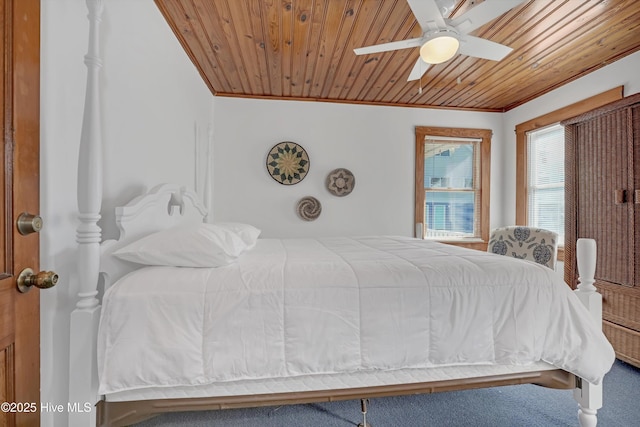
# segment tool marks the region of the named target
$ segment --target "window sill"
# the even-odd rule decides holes
[[[425,237],[424,241],[425,240],[429,240],[446,243],[474,243],[483,242],[483,239],[479,238],[467,238],[445,237],[439,238],[433,237]]]
[[[433,239],[425,239],[427,240],[438,241],[436,242],[457,246],[484,251],[488,250],[487,249],[487,242],[481,239],[455,239],[447,240],[437,239],[439,240]]]

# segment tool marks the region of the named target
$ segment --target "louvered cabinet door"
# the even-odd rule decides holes
[[[632,192],[634,180],[633,147],[633,131],[630,125],[630,109],[623,109],[606,114],[578,124],[575,130],[578,143],[575,149],[577,170],[576,183],[578,216],[576,221],[577,237],[594,238],[598,245],[596,280],[624,286],[634,286],[636,282],[634,268],[636,243],[634,237],[634,204],[632,198]]]

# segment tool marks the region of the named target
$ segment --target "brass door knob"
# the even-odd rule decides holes
[[[27,235],[33,233],[38,232],[42,229],[43,225],[42,219],[39,215],[35,215],[31,214],[25,212],[20,214],[18,218],[16,223],[18,231],[23,235]]]
[[[47,289],[56,285],[60,276],[54,272],[50,271],[42,271],[36,274],[29,268],[25,268],[20,274],[17,279],[17,286],[20,292],[25,293],[29,291],[32,286],[42,289]]]

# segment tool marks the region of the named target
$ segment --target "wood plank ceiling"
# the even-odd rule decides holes
[[[448,62],[431,67],[420,81],[407,82],[407,78],[418,56],[418,48],[359,56],[354,55],[354,48],[421,36],[421,30],[405,0],[154,0],[212,92],[218,96],[272,98],[489,111],[507,111],[632,53],[640,50],[640,0],[529,0],[470,34],[510,46],[515,50],[499,62],[458,55]],[[483,0],[459,0],[449,18],[458,16]]]

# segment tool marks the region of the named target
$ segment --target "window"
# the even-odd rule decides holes
[[[489,186],[491,130],[424,127],[416,127],[416,217],[416,236],[429,239],[441,240],[483,249],[483,242],[488,241],[489,225]]]
[[[528,225],[546,229],[558,233],[559,238],[558,245],[564,245],[564,220],[565,214],[564,197],[564,129],[561,125],[557,124],[552,126],[527,133],[527,156],[528,160],[527,201],[528,210],[527,219]]]
[[[540,215],[536,220],[536,208],[529,206],[531,200],[535,200],[528,194],[532,190],[529,184],[531,174],[536,174],[530,170],[541,163],[534,164],[530,159],[529,141],[531,136],[539,131],[543,134],[544,130],[552,130],[551,126],[562,121],[623,98],[623,87],[619,86],[610,90],[533,119],[516,126],[516,225],[531,225],[535,221],[542,220],[541,208],[537,210]],[[564,248],[560,246],[558,252],[558,260],[564,261]],[[562,131],[562,138],[558,143],[564,147],[564,131]],[[564,153],[562,156],[564,166]],[[541,224],[537,226],[545,228]],[[551,216],[558,214],[554,212]],[[535,218],[530,218],[531,214]]]

